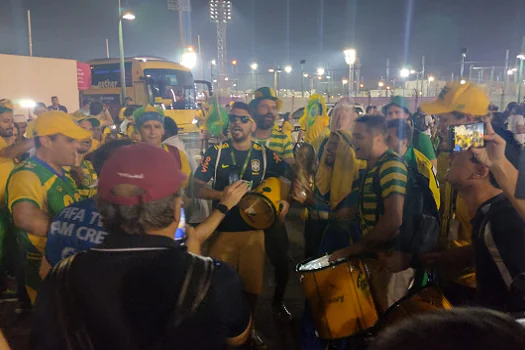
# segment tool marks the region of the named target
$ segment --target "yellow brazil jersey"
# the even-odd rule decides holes
[[[12,213],[15,205],[20,202],[28,202],[32,203],[51,217],[55,216],[64,208],[73,203],[78,202],[81,198],[77,190],[76,184],[67,171],[64,170],[62,174],[59,174],[46,163],[36,157],[31,157],[15,169],[9,177],[6,192],[6,199],[9,211]],[[48,240],[44,237],[38,237],[26,232],[21,232],[19,238],[26,242],[21,242],[22,246],[29,243],[36,247],[40,252],[44,252],[46,240]]]
[[[11,172],[15,167],[13,159],[8,158],[0,157],[0,207],[3,207],[5,202],[5,190],[8,178]],[[0,152],[9,146],[4,138],[0,137]]]
[[[82,184],[78,187],[78,191],[82,198],[83,199],[92,198],[96,193],[96,187],[95,187],[98,177],[93,165],[90,161],[84,159],[81,164],[81,168],[83,173],[83,180]]]
[[[448,153],[442,153],[437,156],[438,164],[438,178],[441,183],[440,189],[442,201],[441,209],[443,217],[447,216],[451,217],[455,215],[456,218],[459,223],[457,239],[453,240],[448,240],[447,231],[441,239],[447,244],[447,249],[451,249],[464,246],[471,245],[472,226],[470,220],[472,219],[467,205],[461,195],[453,195],[453,190],[450,184],[445,182],[445,177],[448,166]],[[476,288],[476,278],[473,266],[472,268],[461,271],[446,271],[446,275],[453,278],[456,283],[467,286],[472,288]],[[442,224],[444,232],[447,228],[446,223],[443,218]],[[454,207],[452,202],[455,202],[455,210],[449,212]]]
[[[192,174],[191,168],[188,160],[184,152],[183,152],[177,148],[172,146],[172,149],[176,149],[178,152],[180,156],[181,165],[181,169],[182,173],[186,175],[186,180],[182,183],[182,188],[186,189],[188,186],[190,178]],[[165,151],[170,152],[170,151],[167,145],[163,144],[162,146]]]

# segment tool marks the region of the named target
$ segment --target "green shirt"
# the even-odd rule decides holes
[[[413,146],[430,160],[435,160],[436,156],[434,148],[432,142],[429,137],[429,136],[423,133],[418,130],[414,129],[413,140],[412,142]]]
[[[60,175],[45,162],[36,157],[31,157],[12,172],[8,180],[6,191],[6,198],[8,209],[12,214],[14,205],[20,202],[31,202],[51,217],[55,216],[64,208],[71,204],[79,201],[81,197],[77,190],[76,184],[65,170]],[[30,239],[33,245],[38,249],[43,252],[45,245],[45,238],[31,235]],[[22,232],[24,237],[27,239],[27,233]]]

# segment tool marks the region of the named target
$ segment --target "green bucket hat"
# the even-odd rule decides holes
[[[383,107],[382,110],[383,113],[386,117],[388,108],[392,106],[396,106],[404,109],[406,113],[410,114],[410,112],[407,106],[408,104],[406,98],[401,96],[396,96],[392,97],[391,102]]]
[[[280,100],[277,96],[276,92],[273,88],[267,87],[262,87],[258,89],[257,89],[254,94],[254,99],[250,102],[249,106],[252,111],[256,110],[257,107],[260,101],[268,99],[275,101],[276,101],[278,111],[281,109],[282,105],[282,100]]]
[[[12,103],[10,100],[6,99],[0,99],[0,113],[11,112],[13,112],[14,108]]]

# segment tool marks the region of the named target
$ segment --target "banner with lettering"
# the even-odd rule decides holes
[[[77,62],[77,77],[78,89],[81,90],[86,90],[90,89],[91,85],[92,78],[91,73],[91,68],[89,64],[81,62]]]

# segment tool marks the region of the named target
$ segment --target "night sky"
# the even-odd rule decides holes
[[[525,0],[233,0],[233,21],[228,26],[228,59],[238,59],[240,72],[249,72],[249,64],[255,59],[264,70],[273,65],[293,64],[297,72],[299,60],[306,59],[306,71],[313,72],[318,65],[343,70],[345,65],[342,50],[350,45],[356,48],[362,64],[362,75],[368,80],[375,80],[385,75],[385,61],[387,57],[391,59],[392,75],[396,74],[401,65],[408,63],[419,69],[421,56],[426,55],[427,72],[449,76],[452,71],[459,72],[460,47],[469,48],[469,59],[484,65],[503,65],[506,48],[511,50],[511,58],[520,51],[521,38],[525,33]],[[109,38],[111,56],[118,57],[117,26],[117,0],[0,0],[0,53],[27,54],[27,34],[26,9],[32,9],[33,47],[35,56],[72,58],[83,61],[93,58],[105,57],[105,38]],[[137,55],[159,56],[172,60],[178,60],[179,45],[178,16],[176,12],[167,10],[166,0],[123,0],[123,7],[132,8],[138,19],[124,24],[126,56]],[[185,26],[191,33],[194,44],[198,33],[201,37],[204,62],[216,57],[216,28],[209,20],[208,0],[192,0],[191,20],[186,21]],[[324,2],[322,42],[320,6]],[[287,1],[290,9],[287,21]]]

